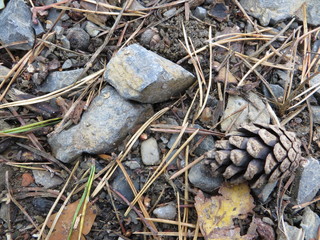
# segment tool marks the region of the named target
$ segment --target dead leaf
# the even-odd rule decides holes
[[[59,218],[53,232],[52,233],[49,239],[51,240],[55,240],[57,239],[62,240],[66,240],[68,236],[73,217],[79,202],[79,200],[77,201],[72,203],[66,206]],[[97,210],[95,205],[88,203],[88,204],[85,217],[81,240],[85,240],[84,236],[82,235],[87,235],[90,231],[91,229],[97,214]],[[74,229],[70,239],[73,240],[77,240],[78,238],[79,232],[78,228]],[[56,216],[56,214],[52,214],[54,215],[51,215],[47,224],[48,227],[51,228],[53,222]],[[81,213],[82,211],[82,206],[80,212]]]
[[[247,218],[247,214],[252,212],[253,206],[254,208],[253,198],[250,194],[250,190],[247,184],[233,185],[227,185],[220,187],[219,193],[223,196],[215,196],[210,199],[204,197],[203,193],[200,190],[195,199],[195,205],[198,215],[201,231],[206,240],[248,240],[253,239],[253,236],[247,235],[240,236],[240,228],[234,225],[233,219],[243,219]]]
[[[225,83],[225,82],[229,84],[237,84],[238,82],[238,81],[230,71],[229,70],[226,75],[226,71],[226,67],[222,67],[219,72],[217,77],[214,79],[218,82],[220,82]]]

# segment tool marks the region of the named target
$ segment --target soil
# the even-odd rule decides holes
[[[239,32],[250,32],[247,20],[238,7],[229,1],[224,1],[229,9],[226,19],[219,21],[208,15],[202,22],[191,15],[188,21],[184,11],[166,20],[163,15],[170,7],[152,12],[146,19],[140,32],[129,43],[137,42],[143,46],[195,73],[194,65],[188,60],[182,60],[187,54],[181,43],[185,44],[182,23],[185,27],[186,35],[192,40],[192,49],[199,49],[208,45],[209,27],[212,27],[212,35],[216,36],[219,31],[227,33],[238,27]],[[30,145],[30,140],[16,139],[5,146],[0,158],[0,169],[7,165],[11,176],[9,180],[12,191],[18,190],[22,191],[19,198],[17,192],[13,194],[21,206],[40,227],[57,196],[57,193],[41,194],[42,187],[34,183],[27,187],[21,188],[22,173],[33,173],[28,167],[18,167],[12,163],[33,163],[47,162],[47,159],[18,146],[15,141]],[[134,232],[149,232],[137,214],[133,212],[127,216],[123,215],[128,207],[114,194],[110,195],[104,188],[92,200],[98,207],[98,213],[90,233],[86,235],[86,239],[104,240],[127,239],[153,239],[152,234],[142,235]],[[171,202],[175,202],[178,195],[182,205],[186,187],[183,176],[169,181],[169,177],[183,166],[185,155],[180,154],[176,163],[168,168],[149,188],[144,195],[144,201],[151,215],[154,208]],[[45,69],[39,72],[40,76],[37,80],[33,80],[33,74],[26,70],[22,72],[11,87],[36,96],[40,94],[36,89],[41,78],[45,78],[48,72],[59,69],[66,60],[70,58],[70,54],[61,49],[56,49],[51,53],[33,60],[37,63],[45,63]],[[37,232],[23,212],[16,205],[11,203],[9,211],[10,225],[4,220],[0,218],[0,239],[5,239],[5,236],[11,235],[13,239],[36,239]],[[105,49],[100,53],[89,72],[94,72],[102,68],[104,63],[108,61],[116,51],[133,33],[144,19],[132,21],[137,17],[123,17],[121,22]],[[286,126],[288,130],[294,131],[304,144],[304,155],[320,158],[319,143],[320,136],[316,127],[312,128],[314,135],[309,146],[310,115],[306,108],[290,120]],[[198,87],[194,85],[183,94],[167,102],[153,105],[156,111],[175,103],[174,107],[154,123],[167,123],[169,119],[173,119],[181,125]],[[225,65],[228,61],[228,68],[239,80],[249,70],[241,59],[220,48],[214,47],[214,61]],[[271,219],[275,231],[278,223],[277,208],[278,192],[276,189],[264,204],[255,197],[255,217],[261,218],[265,217]],[[143,165],[140,160],[140,138],[134,146],[124,161],[137,161],[141,164],[139,168],[132,170],[131,179],[137,178],[140,190],[155,170],[155,167],[148,167]],[[132,134],[131,132],[124,142],[115,148],[112,153],[106,153],[107,158],[102,156],[91,156],[84,154],[82,162],[96,161],[97,173],[103,169],[123,151]],[[255,91],[265,99],[260,81],[256,75],[252,73],[248,75],[246,87],[238,88],[233,85],[226,86],[227,93],[245,96],[247,91]],[[106,34],[90,39],[89,51],[73,50],[82,54],[78,57],[73,57],[75,64],[73,68],[84,67],[91,54],[95,53],[104,40]],[[206,129],[221,131],[217,122],[212,116],[207,122],[204,117],[192,122],[200,103],[196,102],[189,118],[190,122],[199,124]],[[148,129],[144,132],[149,137],[154,137],[158,142],[162,155],[166,154],[169,150],[165,142],[170,140],[171,134],[163,132],[158,133]],[[26,52],[20,51],[10,51],[16,59],[15,62],[4,49],[0,49],[0,63],[11,69]],[[248,42],[230,43],[224,44],[245,54],[262,46],[264,42],[256,41]],[[181,207],[181,211],[186,207],[189,211],[189,223],[196,224],[197,220],[197,215],[193,206],[194,198],[198,190],[191,185],[188,192],[190,197],[187,206]],[[13,109],[28,123],[47,118],[24,107],[17,107]],[[70,19],[63,21],[63,26],[67,29],[76,26],[87,20],[83,14],[75,11],[67,11]],[[210,51],[206,49],[197,55],[205,79],[209,78],[210,70]],[[295,211],[291,208],[293,204],[289,203],[284,212],[284,220],[293,225],[298,225],[301,220],[301,211]],[[46,141],[47,134],[53,131],[53,127],[49,126],[33,132],[46,152],[50,153],[50,148]],[[218,108],[218,90],[216,81],[209,97],[207,110],[213,115]],[[0,111],[2,118],[12,128],[21,125],[11,110],[4,109]],[[257,69],[269,82],[275,81],[273,77],[276,68],[269,67],[260,65]],[[55,174],[61,176],[66,180],[69,174],[57,165],[47,164],[40,165]],[[159,232],[180,232],[176,225],[161,223],[155,223]],[[287,109],[281,112],[277,105],[272,105],[276,115],[282,120],[287,118],[289,113]],[[3,177],[0,186],[0,198],[3,203],[6,199],[7,188]],[[143,33],[148,27],[152,27],[154,38],[150,42],[143,37]],[[81,164],[75,175],[79,179],[90,164]],[[235,223],[246,233],[250,223],[242,221]],[[294,88],[299,85],[301,71],[295,71]],[[117,42],[123,33],[123,27],[124,23],[129,23],[121,43]],[[197,3],[210,11],[214,3]],[[71,202],[81,199],[82,191],[72,196]],[[280,29],[288,22],[279,22],[272,29]],[[313,203],[310,208],[319,214],[319,205]],[[112,27],[115,18],[110,17],[106,27]],[[76,100],[77,94],[70,96],[62,96],[67,100]],[[48,70],[55,60],[59,67]],[[276,48],[281,45],[282,41],[276,41],[272,46]],[[177,239],[177,236],[166,236],[162,239]],[[294,31],[290,28],[284,35],[288,36]],[[60,185],[52,190],[59,191],[64,187]],[[299,49],[299,58],[303,57],[303,49]],[[44,24],[46,20],[45,16],[38,19]],[[70,192],[74,185],[70,185],[65,192]],[[63,202],[61,201],[54,211],[58,211]],[[70,169],[74,167],[73,163],[65,165]],[[190,155],[192,162],[198,156]],[[93,183],[94,188],[99,183],[99,179]],[[275,56],[270,62],[278,60]],[[212,77],[216,77],[218,73],[214,72]],[[264,57],[265,51],[258,57]],[[42,5],[37,0],[35,5]],[[12,100],[6,97],[7,102]],[[278,62],[284,64],[284,60]],[[184,6],[180,4],[177,8]]]

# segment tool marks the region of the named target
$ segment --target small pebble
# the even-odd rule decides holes
[[[198,6],[198,8],[197,6],[193,12],[193,15],[197,18],[201,20],[204,20],[207,14],[207,10],[205,8],[201,7]]]
[[[46,171],[34,170],[33,169],[33,174],[36,183],[41,185],[46,188],[52,188],[57,186],[63,183],[63,181],[60,177],[53,175],[55,176],[51,176],[51,173]]]
[[[220,187],[224,180],[220,175],[220,177],[216,177],[212,176],[212,173],[209,166],[202,163],[198,163],[190,169],[189,175],[188,177],[190,182],[196,187],[202,190],[202,191],[209,192],[209,193],[214,191],[219,187]]]
[[[63,63],[62,68],[63,69],[68,69],[72,67],[73,65],[72,61],[69,59],[68,59]]]
[[[89,45],[90,37],[88,33],[84,30],[81,28],[71,28],[71,30],[70,28],[66,37],[70,42],[71,49],[77,50],[77,49],[86,51]]]
[[[141,152],[142,162],[146,165],[155,165],[160,163],[160,158],[158,146],[157,142],[154,138],[150,138],[147,140],[142,142],[141,145]]]
[[[93,23],[89,21],[88,21],[85,26],[85,29],[88,34],[92,37],[96,37],[101,31],[99,27]]]
[[[174,220],[177,214],[177,212],[176,205],[173,203],[169,203],[168,205],[156,208],[153,212],[153,214],[155,214],[157,218],[172,220]]]

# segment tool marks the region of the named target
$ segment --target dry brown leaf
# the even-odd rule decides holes
[[[49,239],[52,240],[66,240],[68,236],[73,217],[79,202],[79,200],[77,201],[72,203],[66,206],[61,215]],[[85,240],[84,236],[82,235],[87,235],[90,231],[91,229],[97,214],[97,210],[95,205],[88,203],[85,216],[84,223],[81,240]],[[78,239],[79,231],[79,226],[75,229],[74,229],[70,239],[72,240],[76,240]],[[53,222],[56,216],[56,214],[52,214],[54,215],[51,215],[47,224],[48,227],[51,228]],[[79,213],[83,212],[82,211],[82,206],[81,209]]]
[[[217,77],[214,79],[218,82],[220,82],[225,83],[225,82],[229,84],[237,84],[238,82],[238,81],[229,70],[226,76],[226,67],[222,67],[219,72]]]
[[[215,196],[210,199],[205,197],[200,190],[195,199],[195,205],[198,215],[201,232],[207,240],[215,239],[216,240],[248,240],[253,239],[253,236],[247,235],[240,236],[240,228],[234,225],[233,219],[245,219],[248,213],[251,213],[254,206],[253,198],[250,194],[250,190],[247,184],[231,185],[226,184],[220,188],[219,193],[223,196]]]

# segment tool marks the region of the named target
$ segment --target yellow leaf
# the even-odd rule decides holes
[[[252,196],[250,194],[250,190],[247,184],[242,184],[238,185],[225,185],[220,188],[219,193],[223,196],[215,196],[210,199],[204,197],[203,193],[200,190],[195,199],[195,205],[198,215],[201,231],[207,240],[243,240],[248,240],[253,238],[253,236],[245,235],[240,237],[240,228],[234,226],[233,219],[237,218],[240,219],[245,219],[248,213],[252,212],[254,205]]]

